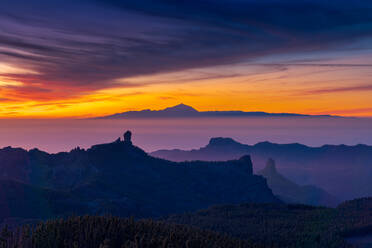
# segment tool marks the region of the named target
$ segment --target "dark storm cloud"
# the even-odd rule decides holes
[[[29,84],[37,82],[47,85],[49,89],[54,85],[61,87],[76,87],[77,92],[114,86],[116,79],[161,72],[167,72],[208,66],[230,64],[242,61],[254,61],[267,55],[285,55],[291,53],[311,51],[329,51],[330,47],[340,47],[351,42],[372,36],[372,3],[368,1],[349,1],[343,0],[333,1],[315,0],[311,1],[273,0],[262,1],[244,0],[181,0],[177,1],[165,0],[158,1],[150,0],[123,1],[115,0],[85,0],[81,1],[43,0],[2,0],[0,12],[0,60],[33,69],[40,73],[28,79],[28,75],[16,78]]]
[[[304,0],[300,1],[294,0],[200,0],[178,1],[162,0],[158,1],[146,0],[133,1],[113,0],[96,0],[99,2],[112,5],[126,9],[131,9],[148,14],[163,17],[176,18],[189,21],[231,28],[235,27],[238,30],[253,30],[258,27],[268,27],[279,28],[279,31],[288,30],[311,35],[310,31],[328,30],[329,28],[344,27],[347,25],[364,24],[371,21],[371,16],[370,11],[372,6],[371,2],[359,0],[351,2],[346,0]]]

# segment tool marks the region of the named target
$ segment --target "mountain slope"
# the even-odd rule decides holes
[[[257,172],[256,174],[261,175],[267,179],[268,186],[272,189],[274,194],[278,196],[284,201],[288,203],[299,203],[309,205],[320,206],[324,206],[335,207],[341,202],[322,189],[315,186],[309,185],[301,186],[289,180],[282,175],[278,173],[274,160],[269,159],[264,169]]]
[[[59,204],[73,205],[76,209],[72,212],[83,214],[104,214],[108,213],[123,216],[150,217],[195,210],[218,204],[252,202],[279,202],[267,186],[265,179],[252,173],[252,163],[249,156],[244,156],[238,160],[234,160],[223,162],[203,162],[199,161],[178,163],[152,157],[136,146],[126,137],[124,141],[119,139],[112,143],[97,145],[85,150],[77,148],[69,152],[50,154],[35,149],[30,151],[19,149],[7,148],[0,150],[0,179],[17,181],[28,187],[43,192],[47,190],[53,196],[58,196],[62,192],[67,195],[65,199],[58,197]],[[47,199],[46,204],[54,206],[58,200],[48,196],[39,199]],[[13,195],[15,200],[23,196],[18,189]],[[71,214],[70,208],[66,207],[65,214]],[[12,190],[12,186],[7,186],[5,190]],[[3,204],[8,204],[5,198]],[[64,215],[63,211],[57,215]]]
[[[340,199],[352,199],[360,197],[364,197],[372,195],[372,182],[370,179],[372,176],[372,146],[362,145],[351,146],[341,145],[325,145],[321,147],[310,147],[300,144],[276,144],[268,142],[263,142],[252,145],[245,145],[228,138],[212,138],[207,146],[201,148],[187,151],[181,150],[161,150],[151,153],[153,156],[174,161],[200,160],[209,161],[235,159],[247,154],[250,155],[255,166],[256,170],[263,169],[268,158],[273,158],[279,166],[280,171],[286,175],[291,180],[300,185],[315,185],[320,187]]]

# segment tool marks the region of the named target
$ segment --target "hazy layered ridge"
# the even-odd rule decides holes
[[[266,166],[263,170],[257,172],[258,175],[261,175],[267,179],[268,186],[272,189],[273,193],[279,197],[285,202],[292,203],[299,203],[308,205],[336,207],[340,203],[341,203],[338,199],[322,189],[313,185],[301,186],[291,181],[277,171],[275,161],[271,159],[269,159]]]
[[[29,149],[36,147],[49,152],[67,151],[77,146],[87,148],[94,144],[112,141],[125,129],[130,129],[136,133],[136,143],[147,151],[152,151],[160,149],[187,149],[204,146],[211,137],[231,137],[242,143],[252,144],[263,141],[267,141],[279,143],[291,143],[296,142],[312,146],[319,146],[325,144],[347,144],[352,145],[360,143],[372,144],[372,119],[302,118],[271,118],[214,118],[156,119],[110,120],[0,120],[0,147],[8,146],[21,147]]]
[[[189,150],[161,150],[151,153],[157,157],[164,158],[175,161],[196,160],[203,160],[212,161],[233,159],[243,155],[250,154],[256,169],[263,167],[268,158],[273,158],[277,163],[278,168],[287,177],[293,181],[301,185],[311,184],[319,186],[340,199],[353,199],[359,197],[364,197],[372,195],[372,183],[370,179],[372,175],[372,146],[362,145],[349,146],[343,145],[326,145],[319,147],[310,147],[298,143],[286,144],[279,144],[267,142],[261,142],[254,145],[248,145],[237,142],[230,138],[223,138],[212,138],[208,144],[199,149]]]

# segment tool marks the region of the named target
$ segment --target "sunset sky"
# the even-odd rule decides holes
[[[0,118],[54,118],[67,117],[82,118],[106,115],[131,110],[160,109],[181,103],[189,104],[199,110],[234,110],[301,113],[306,114],[331,114],[349,116],[372,116],[372,1],[360,0],[200,0],[137,0],[133,1],[107,0],[1,0],[0,9]]]

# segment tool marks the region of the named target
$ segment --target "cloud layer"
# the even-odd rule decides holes
[[[172,1],[168,0],[138,0],[134,1],[118,0],[85,0],[81,1],[65,0],[2,0],[0,12],[0,61],[8,66],[8,70],[0,70],[0,95],[4,102],[16,98],[36,100],[69,98],[112,87],[134,87],[124,79],[158,73],[166,73],[213,66],[232,65],[242,62],[248,62],[256,65],[269,56],[280,56],[287,58],[294,54],[309,52],[326,53],[336,50],[340,53],[352,43],[371,38],[372,32],[372,2],[360,0],[349,1],[345,0],[305,0],[301,1],[287,0],[189,0]],[[372,47],[365,46],[352,49],[372,49]],[[328,67],[352,66],[335,64]],[[16,82],[22,85],[14,85],[4,82]],[[21,72],[9,68],[22,68]],[[370,66],[368,63],[355,66]],[[297,64],[286,64],[285,66],[294,66]]]

